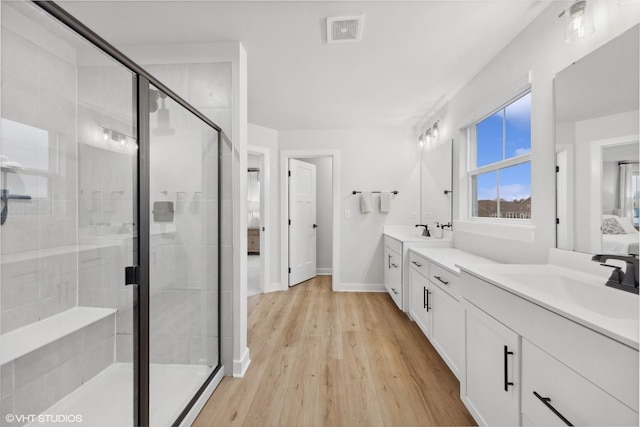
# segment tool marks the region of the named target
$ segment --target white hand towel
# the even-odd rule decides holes
[[[364,192],[364,190],[361,194],[361,212],[363,213],[367,213],[371,212],[372,204],[372,193],[370,192]]]
[[[392,193],[390,192],[381,192],[380,199],[380,212],[384,212],[385,213],[390,211],[391,207],[391,203]]]

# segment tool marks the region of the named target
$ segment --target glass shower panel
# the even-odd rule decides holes
[[[150,91],[150,202],[151,209],[150,228],[150,407],[151,425],[165,425],[174,422],[216,368],[219,362],[218,295],[218,173],[219,145],[217,132],[152,85]]]
[[[26,2],[1,2],[1,128],[0,132],[2,225],[0,229],[1,252],[0,305],[0,381],[2,385],[0,425],[21,426],[39,415],[60,423],[81,421],[86,425],[133,425],[132,311],[133,289],[124,286],[123,267],[133,264],[136,167],[136,142],[134,74],[36,7]]]

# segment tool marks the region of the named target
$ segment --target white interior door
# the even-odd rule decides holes
[[[317,227],[316,220],[316,165],[293,159],[289,159],[289,269],[289,286],[293,286],[316,276],[316,231]]]

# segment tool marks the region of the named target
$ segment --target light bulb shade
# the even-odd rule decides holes
[[[590,8],[588,6],[586,0],[578,0],[571,5],[565,14],[565,39],[567,43],[573,43],[594,33],[595,29],[593,23],[593,19]]]
[[[167,136],[175,134],[175,130],[170,126],[170,117],[169,119],[170,110],[163,107],[157,110],[157,115],[158,113],[157,128],[153,129],[152,133],[157,136]]]

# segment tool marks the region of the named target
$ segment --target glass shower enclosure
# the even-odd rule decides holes
[[[51,2],[1,2],[1,50],[0,197],[2,204],[0,234],[1,271],[0,278],[0,426],[78,423],[93,426],[178,425],[220,368],[219,331],[219,242],[220,128],[165,86]]]

